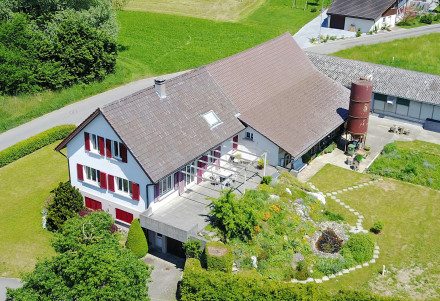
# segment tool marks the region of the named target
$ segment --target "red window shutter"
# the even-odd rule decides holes
[[[122,159],[122,162],[127,163],[127,149],[124,144],[120,144],[120,155]]]
[[[115,190],[114,176],[109,174],[108,175],[108,190],[114,192]]]
[[[154,202],[157,202],[159,199],[159,185],[158,183],[154,185]]]
[[[83,173],[83,166],[79,164],[77,164],[77,176],[78,180],[84,181],[82,180],[84,180]]]
[[[132,183],[132,199],[135,200],[139,201],[139,184],[135,183]]]
[[[88,151],[90,151],[90,140],[89,133],[85,132],[84,131],[85,145],[85,149]]]
[[[104,189],[107,189],[107,177],[106,173],[100,172],[100,187]]]
[[[133,214],[130,213],[117,208],[115,209],[116,215],[116,219],[118,219],[122,221],[126,222],[130,224],[133,220]]]
[[[216,149],[215,155],[214,155],[216,159],[215,160],[216,170],[219,170],[220,168],[220,162],[221,152],[220,154],[221,150],[221,146],[218,146]]]
[[[238,135],[234,137],[233,138],[233,143],[234,141],[233,145],[233,149],[238,149]]]
[[[112,144],[112,140],[106,139],[106,155],[108,158],[112,158],[112,154],[111,150]]]
[[[104,138],[102,137],[98,137],[99,145],[99,149],[100,155],[103,155],[104,157],[105,153],[105,147]]]
[[[90,209],[95,210],[102,210],[102,203],[100,202],[87,197],[85,197],[85,206]]]

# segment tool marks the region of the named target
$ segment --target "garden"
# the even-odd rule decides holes
[[[380,155],[369,168],[369,172],[375,174],[400,180],[411,183],[425,186],[440,190],[440,146],[436,144],[416,140],[407,142],[399,141],[387,144]]]
[[[344,220],[343,215],[331,212],[327,209],[324,195],[318,193],[311,187],[300,182],[294,177],[288,173],[283,173],[276,183],[266,184],[261,184],[257,190],[247,191],[242,197],[238,198],[230,191],[224,192],[219,199],[213,199],[211,212],[214,226],[217,230],[222,241],[231,248],[237,270],[241,272],[254,270],[259,274],[269,279],[288,281],[293,280],[302,281],[312,278],[316,279],[326,276],[334,277],[338,273],[369,261],[374,257],[375,242],[372,234],[350,232],[350,227]]]

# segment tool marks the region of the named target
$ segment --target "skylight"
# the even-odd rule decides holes
[[[216,115],[214,111],[210,111],[202,115],[211,128],[212,128],[222,123],[218,116]]]

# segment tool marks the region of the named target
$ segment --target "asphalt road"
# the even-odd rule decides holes
[[[133,82],[102,93],[72,104],[42,116],[22,125],[0,134],[0,151],[14,144],[55,126],[66,124],[73,124],[78,125],[90,115],[94,111],[99,107],[101,107],[113,101],[117,100],[134,93],[142,89],[153,85],[155,77],[153,77]],[[187,71],[180,72],[162,76],[166,79],[172,78],[186,72]]]
[[[321,54],[327,54],[339,51],[345,49],[350,48],[361,45],[375,44],[380,43],[406,38],[419,36],[431,33],[440,33],[440,24],[435,24],[408,29],[401,29],[389,32],[381,33],[372,35],[368,35],[357,38],[353,38],[342,40],[330,41],[326,43],[305,48],[303,50],[310,52]]]

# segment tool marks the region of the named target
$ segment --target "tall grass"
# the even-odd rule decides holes
[[[275,37],[287,31],[294,33],[319,14],[305,10],[291,8],[292,2],[285,0],[268,0],[251,15],[238,23],[218,22],[210,20],[156,13],[122,11],[118,12],[118,21],[120,25],[119,44],[119,54],[115,73],[108,76],[102,81],[93,83],[89,85],[80,85],[55,92],[49,91],[34,95],[0,96],[0,132],[3,132],[44,114],[60,108],[66,105],[129,82],[139,79],[156,75],[185,70],[203,65],[233,54],[251,47]]]
[[[397,40],[389,42],[371,45],[363,45],[340,51],[332,54],[336,56],[395,67],[439,75],[440,75],[440,47],[438,47],[440,39],[440,33],[433,33],[421,36]]]

